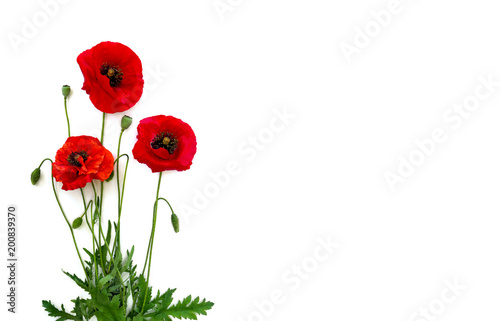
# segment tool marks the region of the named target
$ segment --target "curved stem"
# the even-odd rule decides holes
[[[154,206],[153,215],[153,222],[151,234],[149,247],[148,250],[149,255],[148,270],[146,285],[146,291],[145,298],[141,312],[142,313],[145,307],[146,302],[149,288],[149,285],[150,273],[152,257],[155,231],[157,214],[158,203],[160,186],[161,182],[162,174],[160,171],[159,176],[157,190]]]
[[[85,213],[84,214],[87,212],[87,205],[84,194],[83,189],[84,188],[80,188],[81,193],[84,206]]]
[[[40,164],[38,168],[42,168],[41,167],[45,161],[50,161],[52,163],[54,162],[49,158],[45,158]]]
[[[147,253],[145,263],[143,269],[142,274],[144,274],[147,264],[150,252],[151,243],[152,243],[153,234],[151,234],[150,237],[148,245]],[[170,208],[172,212],[172,214],[174,213],[173,209],[169,202],[164,198],[161,197],[157,199],[157,201],[162,200],[163,200],[167,203]]]
[[[71,136],[70,131],[70,123],[68,114],[67,109],[67,97],[64,97],[64,104],[66,117],[68,130],[68,137],[70,137]]]
[[[172,207],[168,201],[164,198],[160,197],[162,198],[158,198],[158,200],[162,200],[166,202],[170,208],[172,212],[173,215],[174,213],[174,211]]]
[[[119,160],[119,156],[116,161],[116,175],[117,179],[118,199],[118,213],[117,230],[113,247],[113,251],[115,249],[115,245],[117,245],[119,251],[120,247],[120,226],[121,218],[122,204],[122,200],[120,182],[120,173]],[[117,156],[121,155],[120,154],[121,141],[124,130],[122,128],[119,138],[117,152]]]
[[[72,236],[73,242],[83,269],[87,280],[90,285],[90,280],[87,274],[87,272],[80,253],[76,240],[71,224],[67,218],[59,199],[55,188],[54,177],[51,175],[52,186],[55,197],[60,209],[63,216],[70,230]]]

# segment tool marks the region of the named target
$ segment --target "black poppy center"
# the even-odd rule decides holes
[[[155,136],[151,143],[151,148],[156,149],[163,148],[167,150],[169,154],[173,154],[177,147],[179,142],[177,138],[171,133],[167,132],[161,132],[161,133]]]
[[[109,83],[111,87],[118,87],[123,79],[123,73],[119,67],[117,66],[111,65],[107,63],[103,63],[100,68],[100,74],[105,76],[109,79]]]
[[[67,159],[70,164],[75,166],[80,167],[82,166],[80,162],[79,161],[80,158],[82,158],[84,163],[87,160],[88,156],[88,154],[84,151],[81,151],[77,152],[72,152],[68,157],[68,159]]]

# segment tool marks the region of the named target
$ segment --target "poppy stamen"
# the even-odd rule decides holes
[[[105,76],[109,79],[109,83],[111,87],[118,87],[123,79],[123,72],[121,72],[121,69],[116,66],[111,66],[111,65],[107,63],[103,63],[100,68],[100,74]]]
[[[69,155],[67,159],[68,163],[69,163],[74,166],[81,167],[82,165],[79,160],[80,156],[83,160],[83,163],[87,160],[88,156],[88,154],[84,151],[80,151],[78,152],[73,152]]]
[[[164,148],[165,149],[170,153],[168,154],[173,154],[176,149],[178,146],[178,140],[172,133],[166,132],[161,132],[161,133],[155,136],[151,143],[151,147],[154,149]]]

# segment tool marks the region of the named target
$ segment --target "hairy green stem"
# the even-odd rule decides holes
[[[68,114],[67,109],[67,97],[64,97],[64,104],[66,117],[68,130],[68,137],[70,137],[71,136],[70,131],[70,123]]]
[[[90,200],[87,209],[90,207],[91,218],[92,226],[89,222],[88,217],[88,211],[84,212],[85,216],[86,222],[90,229],[91,229],[92,237],[93,252],[94,256],[95,277],[94,282],[95,280],[95,284],[97,287],[97,279],[98,273],[97,262],[97,258],[95,248],[97,243],[97,239],[95,238],[94,227],[93,208],[93,200]],[[83,197],[83,192],[82,195]]]
[[[101,144],[103,144],[104,135],[105,123],[106,114],[107,113],[103,112],[102,122],[101,135]]]
[[[54,181],[56,181],[55,180],[52,174],[51,176],[52,188],[57,202],[63,216],[68,226],[71,233],[74,245],[76,250],[85,275],[87,280],[90,285],[90,280],[88,276],[78,247],[71,223],[69,221],[60,202],[59,198],[57,194]]]
[[[120,179],[120,169],[119,164],[121,141],[124,130],[122,128],[119,138],[117,151],[116,170],[117,183],[118,195],[118,212],[117,229],[115,237],[115,241],[113,245],[113,253],[116,245],[118,251],[120,251],[120,226],[121,220],[122,204],[122,200],[123,198],[121,194]],[[125,180],[124,180],[123,184],[123,188],[124,188]],[[128,164],[128,159],[127,161],[127,166]]]
[[[45,161],[50,161],[52,163],[54,162],[49,158],[45,158],[40,164],[38,168],[42,168],[41,167]]]
[[[168,201],[169,200],[165,200],[167,199],[160,197],[162,198],[158,198],[158,200],[162,200],[166,202],[170,208],[172,213],[173,215],[174,213],[174,211],[172,207]]]
[[[124,193],[125,189],[125,185],[127,173],[129,161],[129,156],[126,154],[121,154],[115,161],[116,164],[117,162],[117,180],[119,179],[118,164],[119,159],[124,155],[127,159],[124,173],[122,187],[120,193],[120,185],[118,182],[118,215],[117,230],[114,242],[113,241],[113,246],[112,253],[115,253],[115,249],[117,251],[121,251],[120,237],[121,231],[121,215]]]
[[[141,314],[144,310],[147,298],[149,287],[150,272],[151,266],[152,257],[155,231],[157,214],[158,203],[160,186],[161,182],[162,174],[162,172],[160,172],[158,181],[156,197],[155,198],[153,213],[153,221],[151,234],[149,247],[148,250],[149,256],[148,269],[146,285],[146,290],[145,299],[141,310]]]
[[[106,271],[105,266],[103,261],[102,252],[102,245],[101,240],[102,230],[101,213],[102,203],[102,199],[100,199],[99,202],[96,202],[96,210],[98,217],[98,222],[99,226],[97,227],[99,228],[98,235],[98,242],[100,256],[101,266],[104,274]],[[91,182],[92,184],[93,189],[94,193],[94,199],[97,199],[97,192],[95,186],[93,182]]]

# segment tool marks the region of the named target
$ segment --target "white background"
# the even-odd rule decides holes
[[[51,191],[48,163],[42,169],[44,175],[37,186],[32,186],[28,176],[44,157],[53,158],[67,137],[61,86],[69,83],[74,91],[68,103],[73,135],[99,135],[101,116],[81,89],[83,78],[76,62],[78,54],[102,41],[120,41],[134,50],[143,62],[146,85],[142,100],[126,113],[134,118],[134,125],[124,133],[122,151],[131,154],[139,119],[158,114],[173,115],[191,124],[198,138],[198,150],[191,170],[165,174],[160,195],[168,198],[181,217],[181,233],[172,233],[168,208],[161,203],[151,281],[155,290],[177,287],[176,298],[191,294],[208,298],[216,304],[203,320],[384,320],[499,320],[500,253],[499,194],[500,165],[499,86],[478,89],[480,94],[489,96],[473,106],[475,93],[482,80],[500,81],[499,5],[491,0],[458,1],[402,0],[392,5],[389,0],[361,1],[223,0],[232,10],[221,15],[210,1],[52,1],[50,18],[39,1],[4,1],[0,11],[2,52],[0,86],[2,91],[1,138],[1,204],[4,215],[9,204],[18,205],[19,246],[17,315],[6,314],[7,270],[1,269],[1,320],[51,320],[41,306],[42,298],[71,308],[71,299],[83,293],[61,270],[82,274],[69,233]],[[123,242],[126,247],[136,246],[135,261],[141,270],[148,241],[157,175],[133,159],[130,164],[124,205]],[[115,154],[121,113],[108,117],[104,144]],[[75,218],[83,211],[79,191],[59,193],[70,218]],[[116,218],[116,185],[108,184],[105,202],[107,218]],[[218,188],[214,176],[236,161],[239,171]],[[294,116],[277,131],[269,129],[277,114],[285,111]],[[335,239],[341,246],[329,253],[319,247],[318,240]],[[460,116],[450,108],[465,101],[476,109]],[[397,13],[386,16],[382,28],[372,13],[389,8]],[[391,190],[386,174],[401,175],[407,176]],[[5,214],[0,221],[3,258],[6,254]],[[349,63],[341,47],[354,44],[359,44]],[[88,228],[76,231],[81,246],[89,243]],[[428,140],[437,129],[446,139],[430,144]],[[411,158],[418,163],[413,172],[402,164]],[[281,300],[271,306],[268,300],[276,293],[282,293]],[[415,141],[427,141],[427,155],[421,151]],[[459,282],[459,290],[449,291],[447,283]],[[199,214],[190,214],[182,209],[198,206]],[[16,46],[9,40],[16,36],[25,40]],[[291,277],[298,266],[307,273]],[[259,151],[249,144],[257,136]],[[361,36],[368,25],[372,36]],[[266,317],[255,305],[263,305]],[[35,20],[39,27],[26,27]]]

